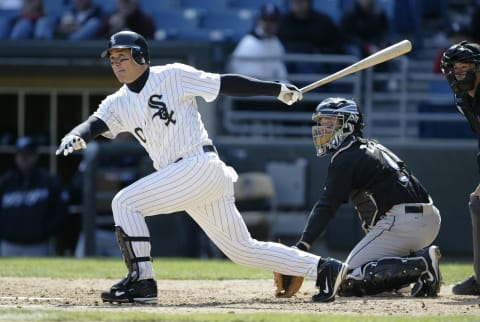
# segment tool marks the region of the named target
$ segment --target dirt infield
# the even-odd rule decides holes
[[[70,310],[138,310],[162,313],[193,313],[198,312],[207,313],[232,313],[273,312],[314,313],[386,315],[421,315],[438,316],[464,314],[480,316],[480,298],[475,296],[455,296],[451,294],[451,286],[443,286],[440,295],[436,298],[413,298],[409,296],[382,296],[358,298],[345,298],[339,297],[332,303],[311,303],[310,298],[315,292],[313,281],[306,281],[299,295],[289,299],[276,299],[272,296],[274,283],[270,280],[233,280],[213,281],[191,280],[158,280],[159,303],[155,305],[114,305],[102,303],[99,297],[100,292],[109,288],[117,280],[98,279],[78,280],[39,278],[0,278],[1,287],[0,296],[0,308],[11,307],[26,307],[63,308]]]

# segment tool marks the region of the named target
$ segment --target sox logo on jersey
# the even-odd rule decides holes
[[[158,111],[153,114],[152,119],[152,120],[157,116],[162,120],[166,120],[165,125],[167,126],[171,123],[176,124],[176,120],[172,119],[175,112],[173,110],[169,112],[166,105],[162,100],[161,102],[162,96],[163,95],[152,95],[149,99],[148,106],[153,109],[157,109]]]

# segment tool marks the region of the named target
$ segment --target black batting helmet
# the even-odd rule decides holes
[[[480,45],[465,41],[453,45],[445,51],[442,57],[440,65],[442,71],[450,86],[455,93],[462,93],[473,89],[476,81],[476,72],[480,64]],[[463,79],[459,80],[455,77],[454,64],[457,63],[470,63],[475,64],[475,69],[468,71]]]
[[[101,53],[101,57],[105,58],[109,57],[110,50],[114,48],[130,48],[132,55],[133,59],[139,64],[150,64],[149,50],[147,42],[144,37],[139,34],[135,32],[129,31],[121,31],[112,35],[109,42],[108,48]]]
[[[315,123],[312,128],[312,134],[317,154],[320,157],[336,150],[349,135],[362,136],[363,122],[363,117],[355,101],[340,97],[332,97],[324,100],[318,104],[315,111],[312,116],[312,119]],[[330,118],[336,120],[337,126],[332,128],[332,124],[325,125],[321,121],[322,118]]]

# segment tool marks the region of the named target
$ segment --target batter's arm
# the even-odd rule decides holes
[[[268,81],[264,81],[249,77],[241,75],[235,74],[225,74],[220,76],[220,94],[231,96],[238,96],[242,97],[255,96],[278,96],[280,92],[281,88],[281,84],[279,83]]]
[[[103,133],[109,131],[108,127],[105,122],[98,118],[94,116],[90,116],[86,121],[80,124],[73,129],[68,134],[64,136],[56,152],[56,156],[63,153],[65,156],[71,153],[75,150],[83,149],[86,147],[86,143],[89,142]]]
[[[109,131],[108,127],[104,121],[94,116],[90,116],[86,121],[78,125],[70,131],[70,134],[76,135],[80,137],[87,143],[99,136],[103,133]]]
[[[277,98],[286,104],[290,105],[302,99],[302,95],[299,89],[293,85],[289,85],[270,81],[259,80],[254,78],[236,74],[224,74],[220,76],[220,88],[219,93],[224,95],[245,97],[256,96],[272,96]]]

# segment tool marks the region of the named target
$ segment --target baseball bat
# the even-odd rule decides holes
[[[408,40],[403,40],[381,50],[349,66],[339,71],[324,78],[314,82],[300,89],[303,94],[312,90],[320,86],[324,85],[333,81],[351,74],[376,65],[394,58],[404,54],[410,52],[412,48],[412,43]]]

